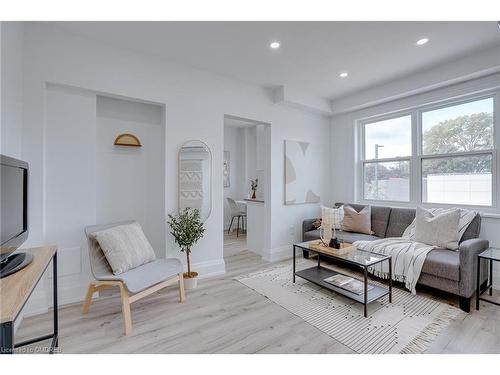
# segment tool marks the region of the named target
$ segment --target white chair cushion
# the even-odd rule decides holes
[[[161,258],[125,272],[117,276],[101,277],[100,280],[115,280],[122,281],[130,293],[137,293],[163,281],[170,279],[183,271],[183,267],[181,261],[175,258]]]
[[[114,275],[118,275],[142,265],[150,262],[156,259],[154,251],[147,239],[139,223],[133,223],[131,224],[121,225],[100,231],[91,234],[99,244],[112,270]]]

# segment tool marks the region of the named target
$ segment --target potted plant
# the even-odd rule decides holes
[[[171,228],[171,233],[174,237],[176,243],[180,246],[181,250],[186,253],[187,261],[187,272],[183,273],[184,279],[184,284],[186,289],[194,289],[197,285],[197,279],[198,273],[191,271],[191,252],[192,248],[197,241],[202,238],[205,230],[200,217],[200,211],[197,209],[186,208],[174,215],[170,214],[169,213],[167,221]]]
[[[251,189],[253,193],[252,195],[252,199],[256,199],[256,193],[258,185],[258,178],[254,179],[256,180],[250,180],[251,182]]]

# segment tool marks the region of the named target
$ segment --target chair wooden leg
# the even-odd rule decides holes
[[[184,302],[185,298],[184,284],[183,279],[183,272],[180,272],[179,275],[179,296],[180,302]]]
[[[86,294],[82,309],[82,314],[86,314],[89,312],[90,306],[92,302],[92,298],[95,291],[96,291],[95,286],[93,283],[90,283]]]
[[[237,237],[239,237],[239,233],[240,221],[240,216],[238,216],[237,219]]]
[[[122,309],[124,324],[125,335],[127,336],[131,335],[132,331],[132,325],[131,316],[130,305],[129,296],[128,292],[123,285],[120,285],[121,300],[122,304]]]
[[[231,220],[230,225],[228,229],[228,234],[229,236],[230,232],[234,219],[234,215]]]

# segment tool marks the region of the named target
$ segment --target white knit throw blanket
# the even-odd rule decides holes
[[[406,238],[396,237],[398,238],[388,238],[372,241],[355,241],[353,245],[362,250],[388,255],[392,256],[392,279],[400,282],[404,282],[407,289],[416,295],[416,285],[418,280],[425,260],[428,253],[437,247],[413,241]],[[377,276],[385,279],[389,278],[389,266],[387,260],[368,268],[369,272]]]

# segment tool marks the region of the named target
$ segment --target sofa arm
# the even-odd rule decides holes
[[[477,255],[489,247],[489,240],[477,239],[470,239],[462,242],[459,246],[459,263],[460,271],[459,292],[460,296],[468,298],[472,296],[476,289]],[[487,277],[487,266],[482,264],[480,281],[481,283],[485,281]]]
[[[304,234],[309,231],[314,230],[316,229],[314,225],[312,224],[317,220],[319,220],[316,218],[312,218],[314,219],[307,219],[303,221],[302,226],[302,238],[304,242]]]

